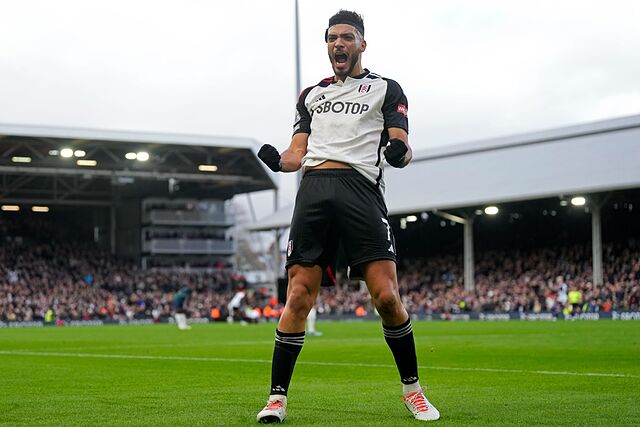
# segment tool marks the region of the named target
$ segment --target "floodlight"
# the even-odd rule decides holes
[[[65,158],[69,158],[73,156],[73,150],[70,148],[62,148],[64,149],[60,150],[60,156]]]
[[[59,151],[57,150],[49,150],[48,154],[51,156],[55,156],[59,155]]]
[[[417,216],[413,215],[410,215],[406,217],[406,221],[409,222],[416,222],[417,220]]]
[[[144,151],[136,153],[136,159],[139,161],[147,161],[149,158],[150,157],[148,152],[145,152]]]
[[[23,156],[15,156],[11,158],[12,162],[19,163],[31,163],[32,159],[31,157]]]
[[[87,153],[83,150],[75,150],[74,152],[74,156],[77,157],[84,157],[86,154]]]
[[[137,156],[135,152],[129,152],[125,154],[125,158],[129,160],[134,160],[138,157]]]
[[[16,212],[20,210],[20,207],[17,205],[2,205],[0,208],[3,212],[4,211]]]
[[[494,206],[489,206],[484,209],[484,213],[488,215],[496,215],[499,211],[498,207]]]
[[[198,166],[198,170],[204,172],[216,172],[218,169],[219,168],[215,165],[206,164],[202,164]]]
[[[77,160],[76,164],[79,166],[84,166],[93,167],[97,165],[97,161],[96,160],[82,159],[81,160]]]
[[[44,213],[49,212],[49,207],[45,206],[32,206],[32,211],[35,212]]]
[[[571,204],[575,206],[582,206],[586,204],[586,201],[585,197],[580,196],[576,196],[571,199]]]

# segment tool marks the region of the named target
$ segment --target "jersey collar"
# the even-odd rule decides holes
[[[363,73],[360,74],[352,77],[353,76],[347,76],[347,77],[343,83],[341,80],[335,80],[335,75],[334,78],[333,84],[342,85],[347,84],[352,80],[360,80],[370,74],[370,72],[366,67],[363,72]]]

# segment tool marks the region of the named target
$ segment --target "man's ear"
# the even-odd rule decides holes
[[[362,40],[361,44],[360,51],[363,52],[366,50],[367,42],[364,40]]]

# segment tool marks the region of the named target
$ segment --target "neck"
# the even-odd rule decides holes
[[[340,80],[344,82],[345,81],[347,77],[354,77],[359,75],[363,73],[364,72],[364,68],[362,67],[360,63],[358,63],[349,74],[345,76],[341,76],[335,75],[334,77],[334,81],[336,81]]]

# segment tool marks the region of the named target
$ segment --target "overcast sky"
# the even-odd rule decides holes
[[[239,136],[250,137],[283,150],[290,141],[295,98],[294,0],[236,0],[231,2],[175,0],[129,1],[45,0],[0,0],[0,123],[45,125]],[[640,2],[634,0],[476,1],[366,1],[300,0],[301,46],[301,80],[304,88],[332,74],[323,38],[328,18],[340,8],[354,9],[364,16],[368,47],[362,58],[364,67],[400,82],[409,100],[410,140],[414,150],[640,113]],[[294,199],[289,180],[284,180],[283,204]]]

